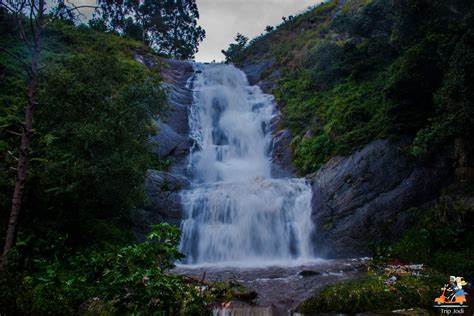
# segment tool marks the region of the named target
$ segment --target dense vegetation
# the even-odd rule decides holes
[[[275,93],[282,108],[284,123],[294,134],[293,142],[296,165],[303,174],[314,172],[331,157],[338,154],[346,154],[376,138],[409,135],[414,139],[412,149],[414,155],[425,156],[443,149],[453,149],[455,138],[461,138],[472,133],[473,119],[473,80],[472,75],[474,67],[473,32],[474,9],[471,1],[439,0],[435,1],[417,0],[394,1],[390,0],[348,1],[344,2],[332,0],[289,20],[259,37],[243,48],[237,44],[233,45],[229,60],[238,64],[250,61],[274,60],[274,69],[267,69],[262,75],[270,76],[273,70],[279,70],[282,75]]]
[[[136,243],[131,230],[131,212],[144,204],[143,186],[147,169],[157,162],[150,154],[148,139],[154,128],[153,117],[165,108],[165,100],[158,69],[163,66],[154,52],[139,42],[108,33],[96,31],[84,25],[76,27],[70,23],[58,21],[49,25],[45,31],[39,84],[38,107],[35,113],[34,132],[23,210],[15,247],[8,254],[7,264],[0,273],[0,314],[49,314],[66,315],[79,313],[110,314],[164,312],[171,314],[202,314],[206,312],[204,302],[193,285],[186,283],[181,277],[164,274],[180,256],[177,250],[179,230],[166,225],[156,226],[145,243]],[[12,57],[12,53],[25,56],[28,48],[10,31],[16,29],[10,16],[2,15],[0,21],[0,47],[8,47],[8,53],[0,51],[0,209],[9,210],[15,175],[16,161],[24,107],[26,100],[26,75],[22,68],[22,61]],[[156,68],[148,68],[134,59],[135,53],[155,60]],[[8,212],[1,212],[1,226],[5,228]]]
[[[98,0],[99,8],[95,11],[95,16],[91,23],[94,27],[101,29],[106,29],[123,34],[140,41],[151,47],[157,52],[161,54],[179,59],[187,59],[192,58],[197,51],[198,44],[205,36],[205,31],[196,23],[199,16],[196,0],[188,0],[130,1]]]

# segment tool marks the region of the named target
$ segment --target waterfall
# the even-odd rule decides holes
[[[246,263],[256,263],[307,258],[312,256],[310,237],[312,230],[311,215],[311,190],[306,180],[293,178],[275,179],[271,176],[271,138],[270,121],[276,114],[273,96],[262,93],[258,86],[250,86],[244,73],[232,65],[218,64],[195,64],[195,74],[193,82],[193,103],[189,114],[190,136],[195,141],[189,156],[188,172],[192,175],[192,188],[181,192],[184,214],[184,218],[181,225],[182,235],[180,249],[186,256],[186,263],[194,264],[231,262]]]

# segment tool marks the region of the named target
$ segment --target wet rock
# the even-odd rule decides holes
[[[251,305],[237,301],[226,302],[222,303],[213,310],[213,315],[221,316],[234,315],[246,315],[265,316],[269,316],[276,315],[272,306],[263,306],[265,307]]]
[[[253,291],[249,291],[251,292],[246,292],[240,293],[238,292],[233,294],[233,297],[241,301],[250,303],[254,303],[258,296],[257,292]]]
[[[157,128],[156,135],[149,137],[153,152],[161,159],[170,159],[171,165],[168,172],[149,170],[147,176],[145,187],[147,202],[143,208],[133,212],[132,217],[134,225],[134,233],[141,240],[149,230],[150,225],[165,222],[175,225],[179,225],[182,215],[181,197],[178,191],[190,184],[184,175],[187,155],[191,144],[189,137],[188,116],[188,110],[192,103],[192,91],[188,86],[188,81],[193,73],[192,64],[188,62],[157,58],[156,56],[136,53],[135,59],[153,70],[158,64],[163,78],[162,87],[166,93],[167,101],[167,107],[163,113],[156,117],[156,124]]]
[[[190,145],[188,119],[188,110],[192,103],[193,98],[192,91],[188,86],[188,81],[194,73],[192,64],[188,62],[169,59],[159,59],[152,55],[135,53],[135,59],[149,68],[154,69],[156,65],[160,65],[159,69],[163,80],[162,87],[165,92],[167,100],[167,109],[156,118],[157,134],[149,138],[152,145],[153,151],[159,158],[164,159],[169,158],[172,162],[172,168],[173,172],[182,172],[185,158],[189,152]]]
[[[369,144],[362,149],[347,157],[335,157],[328,162],[318,171],[313,180],[312,219],[315,225],[315,250],[319,255],[329,257],[351,257],[369,254],[369,248],[373,241],[394,240],[413,223],[413,218],[408,209],[434,199],[449,174],[449,167],[446,159],[440,158],[430,162],[417,162],[405,153],[408,140],[393,143],[386,140],[378,140]]]
[[[296,170],[292,163],[292,154],[291,145],[292,137],[291,132],[287,129],[283,129],[275,132],[273,136],[272,149],[273,150],[272,155],[273,162],[272,167],[272,175],[277,178],[283,177],[287,177],[295,174]]]
[[[275,60],[271,59],[256,62],[252,61],[251,62],[247,62],[239,66],[242,70],[247,76],[248,80],[251,85],[258,85],[265,93],[269,93],[276,88],[278,80],[280,79],[281,75],[279,70],[274,68]]]
[[[191,143],[189,136],[188,114],[193,98],[192,91],[188,86],[188,81],[193,73],[193,66],[188,62],[172,60],[166,60],[166,64],[163,68],[161,72],[164,82],[163,87],[166,94],[168,107],[165,112],[157,120],[157,135],[153,137],[154,149],[155,153],[161,158],[170,158],[173,162],[171,168],[172,172],[183,173],[185,162]]]
[[[190,140],[187,136],[178,133],[169,125],[159,119],[155,122],[157,122],[157,135],[151,137],[151,141],[153,145],[153,152],[160,158],[164,159],[172,156],[176,157],[180,157],[189,153]]]
[[[227,301],[215,311],[216,315],[259,315],[260,309],[272,307],[268,315],[293,315],[292,311],[296,310],[301,303],[328,285],[351,280],[355,280],[365,275],[362,271],[366,271],[367,259],[345,260],[322,260],[311,263],[307,263],[303,266],[292,266],[244,267],[200,266],[180,266],[173,269],[170,273],[191,276],[202,279],[205,272],[205,280],[212,282],[225,282],[230,279],[237,279],[242,286],[248,291],[255,291],[259,297],[256,301],[255,309],[243,311],[229,308],[235,303],[244,304],[240,302],[234,302],[229,306]],[[323,273],[310,277],[301,277],[297,274],[303,270],[318,271],[327,271],[327,275]],[[352,266],[351,270],[344,273],[339,273],[347,266]]]
[[[182,217],[182,210],[181,199],[179,191],[188,187],[190,183],[185,177],[161,171],[153,170],[148,170],[147,177],[145,184],[145,190],[147,201],[143,208],[134,212],[133,219],[136,234],[141,240],[149,230],[150,225],[162,222],[167,222],[173,225],[179,225]]]
[[[282,119],[281,115],[277,115],[270,123],[273,137],[272,150],[272,157],[273,161],[272,168],[272,176],[277,178],[293,176],[296,172],[296,168],[292,165],[292,152],[290,144],[291,144],[292,138],[291,132],[287,129],[280,130],[280,127]],[[273,59],[256,62],[247,62],[239,66],[243,72],[247,75],[248,80],[251,85],[257,85],[266,93],[270,93],[277,87],[277,83],[281,75],[278,69],[272,69],[275,63]]]

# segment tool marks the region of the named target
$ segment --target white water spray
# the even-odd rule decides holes
[[[262,93],[259,87],[249,85],[244,73],[231,65],[220,64],[196,65],[193,87],[194,99],[189,118],[191,136],[195,143],[190,154],[188,168],[193,177],[192,189],[181,192],[184,212],[182,227],[181,251],[186,255],[186,262],[195,264],[232,262],[261,264],[265,262],[286,261],[298,259],[308,259],[312,257],[310,237],[313,228],[310,220],[311,208],[311,189],[304,179],[271,179],[271,136],[269,124],[276,112],[272,96]]]

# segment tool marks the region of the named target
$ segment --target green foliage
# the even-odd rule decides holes
[[[198,8],[195,0],[167,1],[125,1],[102,0],[98,2],[100,9],[95,12],[97,16],[92,21],[92,26],[97,29],[107,29],[127,36],[143,42],[152,48],[157,52],[163,55],[180,59],[191,59],[197,51],[198,44],[205,38],[205,31],[196,23],[199,16]]]
[[[18,133],[19,129],[17,127],[22,123],[21,110],[26,102],[26,93],[21,93],[17,90],[24,84],[24,79],[22,73],[21,64],[6,54],[0,51],[0,209],[5,210],[9,209],[12,194],[13,174],[13,169],[16,165],[17,149],[19,142],[19,137],[13,133]],[[11,53],[22,55],[25,53],[25,48],[17,44],[11,36],[11,31],[14,27],[14,21],[0,9],[0,47],[10,47]],[[0,217],[2,220],[4,215],[2,210]]]
[[[121,247],[113,247],[106,251],[89,250],[75,253],[66,249],[59,241],[55,243],[63,252],[51,261],[39,257],[33,259],[31,272],[18,274],[18,266],[25,254],[30,258],[30,242],[17,244],[16,260],[10,260],[10,264],[0,278],[0,286],[4,292],[10,294],[0,300],[0,310],[7,313],[14,312],[25,314],[46,314],[69,315],[76,314],[80,309],[82,313],[98,314],[102,312],[108,314],[171,314],[202,315],[208,313],[207,305],[192,284],[188,284],[179,276],[167,274],[167,269],[173,267],[173,262],[183,256],[176,250],[179,242],[179,229],[166,224],[162,224],[153,227],[145,242]]]
[[[316,44],[316,46],[309,51],[303,65],[309,68],[311,82],[313,87],[322,90],[326,89],[343,78],[348,75],[347,66],[344,62],[345,54],[344,47],[330,41],[321,41]]]
[[[268,25],[265,27],[265,31],[268,32],[268,33],[273,31],[274,29],[274,27],[270,25]]]
[[[334,144],[331,140],[325,133],[314,137],[303,138],[298,144],[294,152],[295,154],[294,160],[295,166],[304,173],[309,172],[313,170],[318,170],[322,164],[328,160],[331,156],[333,152],[334,148]]]
[[[426,210],[413,210],[418,220],[415,226],[404,234],[400,240],[392,246],[391,256],[395,257],[407,262],[419,263],[420,262],[426,263],[439,271],[451,274],[470,276],[474,276],[474,231],[472,225],[474,222],[474,211],[471,206],[450,201],[450,199],[446,197],[450,203],[438,203],[436,206]]]
[[[437,65],[439,63],[438,56],[431,53],[437,49],[436,43],[419,43],[407,50],[400,59],[395,62],[389,70],[391,76],[388,81],[386,91],[387,97],[393,100],[393,105],[389,110],[389,114],[394,120],[394,124],[393,128],[400,133],[414,133],[426,124],[427,119],[434,114],[433,94],[440,84],[442,75]]]
[[[98,240],[104,236],[102,229],[94,229],[103,220],[109,220],[112,225],[126,223],[130,210],[142,204],[145,173],[151,162],[148,146],[148,137],[151,132],[152,117],[164,106],[164,95],[160,87],[160,78],[153,72],[134,60],[131,52],[125,51],[121,40],[112,36],[105,37],[89,30],[79,31],[69,26],[59,26],[49,31],[62,47],[58,50],[48,50],[44,62],[46,66],[40,80],[39,105],[35,114],[35,132],[28,184],[29,189],[25,201],[25,225],[37,231],[56,229],[67,232],[71,243],[86,243],[90,240]],[[16,94],[22,95],[23,91],[19,85]],[[34,223],[38,220],[45,224],[36,227]],[[110,238],[118,234],[107,234]],[[120,241],[125,240],[117,235]],[[53,44],[48,42],[47,47]]]
[[[384,135],[387,123],[386,108],[389,102],[385,100],[382,90],[384,78],[377,78],[361,82],[349,80],[336,84],[330,89],[310,93],[308,86],[312,84],[309,75],[283,81],[276,93],[278,101],[284,105],[283,112],[286,124],[296,136],[310,131],[310,135],[300,136],[295,137],[293,141],[294,149],[294,162],[302,174],[316,171],[319,167],[331,157],[338,154],[346,154],[373,139]]]
[[[173,262],[181,257],[176,248],[180,237],[177,229],[167,226],[156,226],[146,242],[136,245],[130,228],[130,212],[144,204],[143,185],[147,169],[151,166],[169,164],[151,156],[149,150],[149,136],[153,131],[153,118],[163,108],[165,100],[158,74],[160,63],[154,54],[140,43],[110,34],[101,33],[84,26],[76,27],[63,22],[51,24],[45,31],[41,64],[39,102],[35,114],[34,133],[24,205],[15,250],[10,253],[8,267],[0,276],[0,314],[70,315],[80,313],[101,314],[165,314],[204,314],[207,310],[196,290],[181,278],[167,273]],[[20,62],[1,52],[0,60],[0,207],[8,211],[14,177],[11,168],[15,166],[19,140],[16,134],[20,130],[25,100],[25,75]],[[26,49],[10,34],[11,24],[2,18],[0,44],[15,53],[23,53]],[[155,61],[157,68],[149,69],[134,59],[137,52]],[[2,223],[8,214],[2,211]]]
[[[301,312],[305,314],[324,313],[342,313],[377,312],[381,313],[386,312],[390,312],[397,309],[414,308],[420,308],[429,309],[432,305],[433,299],[438,293],[440,285],[444,280],[438,277],[415,277],[407,276],[400,279],[392,286],[387,286],[384,283],[388,276],[369,273],[367,276],[360,280],[351,281],[329,286],[325,288],[317,295],[305,301],[301,307]]]
[[[231,43],[227,49],[222,51],[226,59],[226,62],[235,62],[238,56],[239,57],[240,57],[247,44],[248,40],[249,39],[245,36],[239,33],[237,33],[234,39],[235,43]]]
[[[474,119],[474,49],[473,45],[474,39],[474,29],[471,27],[454,45],[454,50],[449,57],[446,71],[440,89],[434,94],[434,102],[436,110],[436,114],[430,118],[427,126],[422,129],[418,132],[414,141],[413,152],[417,155],[429,154],[441,149],[443,145],[458,137],[464,137],[473,133]]]

